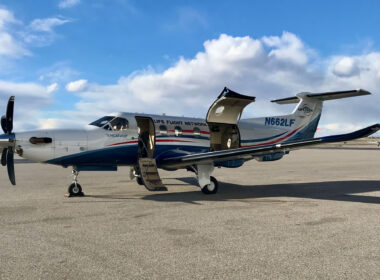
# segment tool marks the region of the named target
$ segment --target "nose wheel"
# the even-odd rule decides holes
[[[72,196],[84,196],[84,193],[82,192],[82,188],[80,184],[76,183],[73,183],[69,186],[68,191],[69,195]]]
[[[77,182],[77,180],[79,173],[80,172],[75,169],[74,168],[72,172],[73,176],[73,180],[72,184],[68,187],[68,192],[67,196],[69,197],[80,196],[84,196],[81,185]]]

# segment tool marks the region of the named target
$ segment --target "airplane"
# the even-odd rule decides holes
[[[42,163],[52,164],[72,168],[73,180],[68,189],[68,196],[84,196],[82,187],[78,182],[78,176],[80,171],[116,171],[119,166],[131,166],[130,177],[151,191],[167,191],[158,173],[158,168],[168,170],[185,169],[195,173],[201,191],[205,194],[216,194],[220,183],[211,175],[215,167],[236,168],[253,159],[262,162],[279,160],[292,150],[310,146],[351,140],[368,136],[380,130],[379,123],[350,133],[314,138],[321,115],[323,102],[329,100],[372,94],[363,89],[320,93],[301,92],[292,97],[274,100],[271,101],[278,104],[297,104],[293,112],[287,115],[241,119],[241,114],[246,106],[255,101],[255,97],[241,94],[225,87],[208,111],[205,119],[133,113],[118,113],[104,116],[90,124],[91,129],[61,129],[41,130],[13,133],[14,96],[10,97],[7,106],[6,115],[1,118],[1,124],[4,134],[0,135],[1,164],[7,167],[8,175],[12,185],[16,185],[14,166],[14,152],[26,159]]]

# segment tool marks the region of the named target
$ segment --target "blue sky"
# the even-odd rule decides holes
[[[300,91],[317,91],[358,88],[364,88],[380,93],[380,85],[376,78],[380,71],[378,18],[380,3],[375,1],[146,1],[111,0],[105,1],[74,0],[38,1],[2,1],[0,5],[0,101],[4,106],[9,95],[16,94],[16,128],[22,129],[56,127],[79,126],[102,114],[114,111],[139,111],[180,115],[204,116],[208,106],[225,85],[243,93],[255,95],[258,99],[258,109],[252,104],[246,116],[260,116],[287,112],[292,109],[267,104],[270,99],[292,95]],[[373,103],[380,101],[377,96],[361,98],[362,102],[355,101],[333,102],[325,107],[325,113],[331,115],[322,119],[321,126],[328,132],[345,131],[379,121],[379,115]]]

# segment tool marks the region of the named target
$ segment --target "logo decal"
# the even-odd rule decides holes
[[[306,116],[308,116],[314,111],[306,104],[304,104],[303,107],[298,109],[298,111],[303,111]]]
[[[106,133],[106,136],[111,137],[116,137],[121,138],[119,137],[125,138],[129,136],[126,134],[109,133]]]

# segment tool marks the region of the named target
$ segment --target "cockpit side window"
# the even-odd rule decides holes
[[[116,131],[120,131],[127,130],[129,125],[128,120],[127,120],[123,118],[117,117],[111,121],[110,124],[112,128],[112,130]]]
[[[105,116],[89,124],[95,126],[100,127],[106,130],[120,131],[124,131],[127,130],[129,125],[128,120],[120,117]]]

